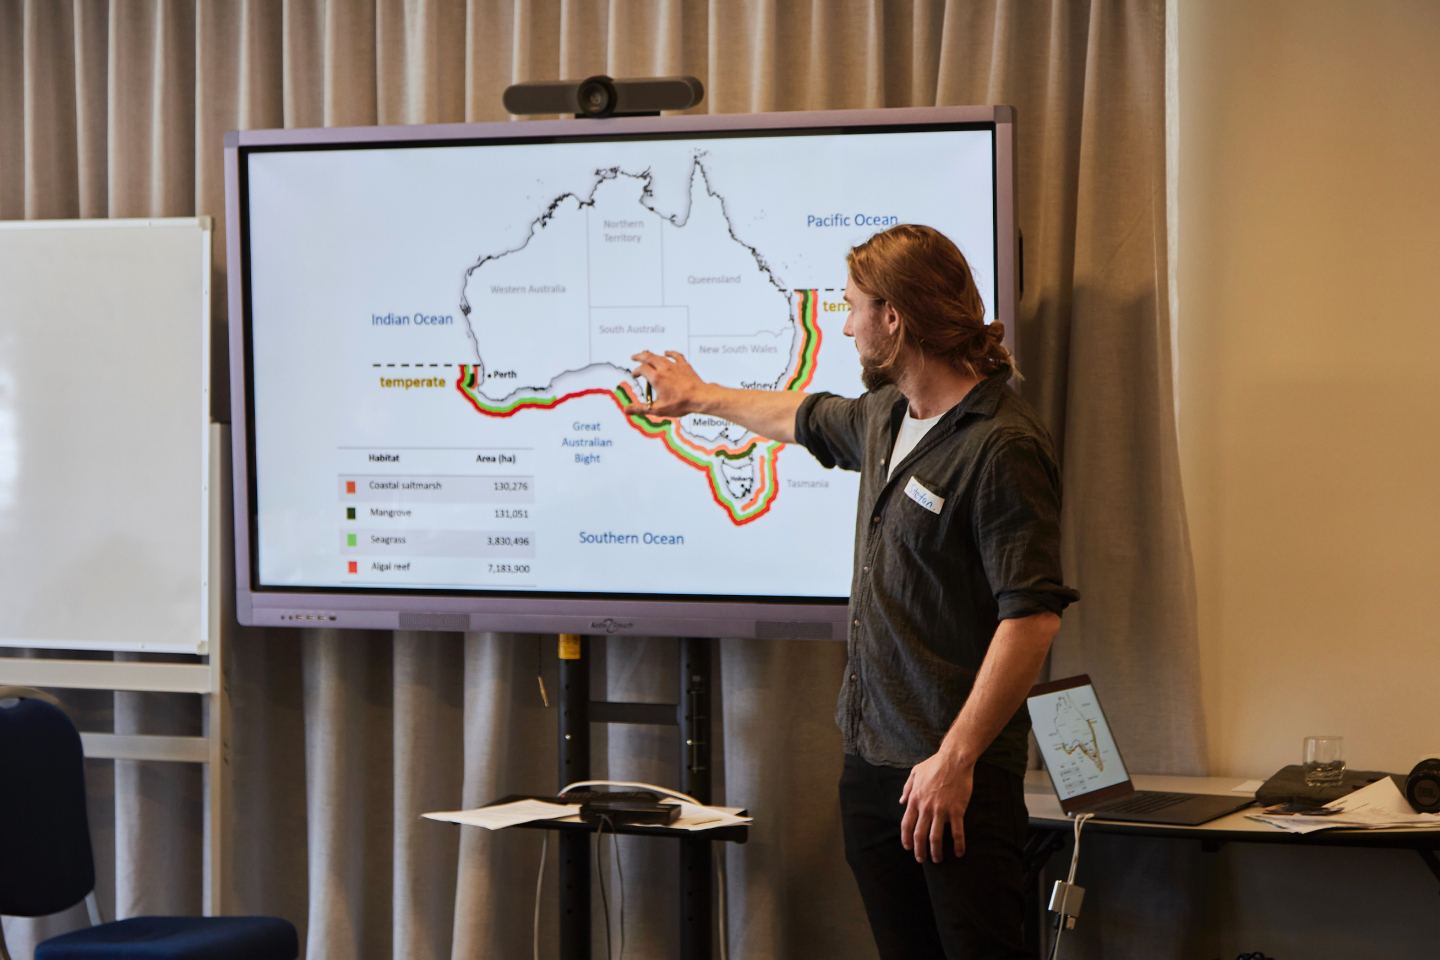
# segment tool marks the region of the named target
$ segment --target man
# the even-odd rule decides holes
[[[839,793],[846,851],[882,958],[1022,958],[1022,852],[1027,824],[1023,795],[1028,725],[1024,702],[1059,627],[1061,611],[1079,596],[1061,580],[1059,556],[1059,475],[1048,436],[1031,409],[1006,385],[1015,371],[999,323],[983,324],[983,305],[966,261],[952,242],[932,228],[904,224],[876,235],[848,253],[846,334],[855,340],[867,393],[861,397],[739,390],[702,382],[681,354],[637,353],[635,374],[648,379],[654,400],[630,410],[671,417],[696,411],[728,419],[770,439],[803,444],[822,464],[861,471],[846,669],[836,713],[846,753]]]

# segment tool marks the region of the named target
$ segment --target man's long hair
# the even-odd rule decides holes
[[[984,323],[984,305],[967,262],[955,243],[934,228],[921,225],[901,224],[879,233],[850,250],[846,260],[851,280],[862,291],[895,307],[901,321],[899,335],[876,369],[889,375],[905,347],[913,347],[921,356],[941,359],[970,375],[983,378],[1004,370],[1019,376],[1013,357],[1003,343],[1004,327],[1001,322]]]

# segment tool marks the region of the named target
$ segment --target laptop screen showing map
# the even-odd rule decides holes
[[[1134,788],[1089,676],[1081,675],[1037,685],[1031,691],[1027,703],[1037,744],[1063,810],[1068,815],[1084,813],[1111,820],[1196,826],[1241,808],[1252,802],[1249,796],[1203,794],[1180,792],[1139,791]]]
[[[1086,675],[1037,686],[1027,701],[1037,743],[1057,794],[1062,802],[1128,783],[1130,779],[1092,685]]]

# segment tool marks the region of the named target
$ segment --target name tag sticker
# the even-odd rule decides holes
[[[933,493],[912,476],[904,489],[905,494],[921,506],[934,514],[939,515],[944,507],[944,498]]]

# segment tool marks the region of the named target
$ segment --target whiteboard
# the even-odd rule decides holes
[[[209,639],[209,388],[211,228],[209,217],[179,219],[0,222],[0,646],[204,653]]]

